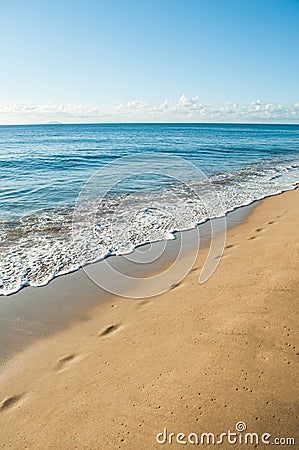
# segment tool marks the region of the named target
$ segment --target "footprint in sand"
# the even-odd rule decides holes
[[[170,290],[177,289],[175,288],[181,287],[185,284],[181,282],[177,282],[170,285]]]
[[[225,257],[225,255],[218,255],[214,257],[215,260],[219,260]]]
[[[145,307],[151,304],[152,302],[149,300],[143,300],[139,302],[138,305],[139,308]]]
[[[12,396],[2,401],[2,403],[0,403],[0,410],[1,412],[5,410],[9,409],[16,405],[23,397],[25,395],[22,394],[18,395]]]
[[[258,236],[254,235],[249,237],[248,236],[247,240],[253,240],[258,238]],[[257,228],[256,227],[255,232],[259,233],[265,230],[262,228]]]
[[[230,245],[225,246],[225,249],[230,249],[235,247],[236,246],[232,244],[228,244]]]
[[[58,363],[56,364],[55,369],[59,371],[64,369],[67,368],[70,363],[73,362],[76,357],[75,353],[70,355],[68,355],[60,359]]]
[[[113,324],[109,326],[103,330],[100,334],[101,338],[102,337],[106,336],[114,332],[119,329],[119,325],[117,324]]]

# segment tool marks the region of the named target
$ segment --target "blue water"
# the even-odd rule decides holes
[[[10,294],[27,285],[44,285],[57,275],[74,270],[86,263],[111,254],[129,253],[136,245],[153,240],[168,238],[174,230],[189,228],[207,219],[212,214],[179,185],[164,176],[171,156],[178,156],[192,163],[202,171],[218,192],[224,212],[276,193],[291,189],[299,179],[299,125],[166,124],[90,124],[84,125],[0,126],[0,157],[1,169],[0,196],[0,294]],[[122,181],[107,194],[104,210],[98,214],[96,226],[97,243],[88,249],[88,236],[82,236],[82,252],[72,244],[72,225],[74,206],[81,190],[90,177],[107,164],[127,155],[135,155],[139,158],[147,152],[154,157],[161,152],[166,156],[159,161],[161,176],[151,177],[140,175]],[[192,172],[180,174],[179,165],[176,174],[194,188],[204,181]],[[173,191],[179,194],[180,201],[176,203],[173,199]],[[204,195],[209,196],[207,189]]]

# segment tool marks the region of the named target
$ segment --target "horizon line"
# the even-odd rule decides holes
[[[50,125],[54,126],[67,125],[299,125],[299,121],[295,122],[266,122],[262,121],[250,122],[229,122],[231,121],[211,122],[207,121],[203,122],[64,122],[55,121],[51,122],[39,123],[17,123],[6,124],[0,123],[0,126],[43,126]]]

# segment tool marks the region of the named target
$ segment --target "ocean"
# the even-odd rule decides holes
[[[26,286],[42,286],[57,276],[76,270],[88,263],[113,255],[127,254],[142,243],[175,238],[175,231],[191,229],[210,218],[220,216],[241,206],[250,204],[259,199],[294,188],[299,179],[299,125],[187,124],[84,124],[74,125],[50,124],[46,125],[0,126],[0,156],[1,168],[0,199],[0,295],[9,295]],[[76,231],[76,238],[74,243],[74,222]]]

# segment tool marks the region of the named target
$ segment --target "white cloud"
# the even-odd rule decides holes
[[[198,96],[191,98],[186,97],[184,93],[179,99],[178,103],[176,104],[176,108],[178,109],[182,109],[186,108],[191,109],[197,109],[199,105],[198,102]]]
[[[167,99],[158,105],[152,105],[139,100],[130,101],[126,104],[121,104],[113,106],[99,107],[83,104],[58,104],[49,103],[37,105],[13,104],[0,104],[0,124],[37,123],[46,123],[50,121],[59,121],[67,123],[112,122],[216,122],[288,122],[299,123],[299,101],[293,105],[286,106],[276,103],[265,103],[260,100],[256,100],[247,105],[240,105],[236,103],[227,103],[220,105],[214,105],[210,103],[202,103],[197,95],[190,98],[183,94],[177,101]]]

